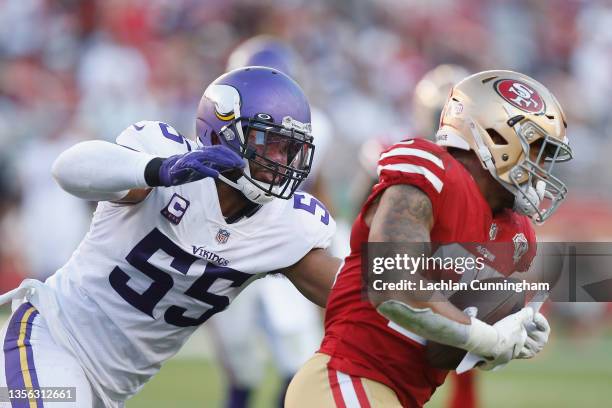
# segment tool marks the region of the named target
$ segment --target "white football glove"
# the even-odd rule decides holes
[[[518,312],[508,316],[491,326],[473,317],[471,318],[472,324],[471,324],[467,342],[463,348],[477,355],[485,357],[487,361],[480,368],[486,370],[491,370],[496,367],[507,363],[511,360],[518,357],[525,345],[527,338],[527,332],[525,325],[533,320],[533,310],[530,308],[523,308]]]
[[[548,341],[550,333],[550,326],[546,318],[540,313],[536,313],[532,322],[526,325],[527,335],[528,336],[523,347],[520,352],[517,358],[522,359],[527,359],[532,358],[541,351]]]

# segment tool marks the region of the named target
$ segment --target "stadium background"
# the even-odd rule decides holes
[[[441,63],[457,63],[472,72],[494,68],[515,69],[539,79],[555,93],[566,111],[575,159],[562,173],[570,188],[570,198],[539,234],[547,240],[612,241],[612,127],[608,101],[612,91],[612,6],[606,1],[553,1],[410,0],[344,1],[300,0],[273,1],[163,0],[1,0],[0,5],[0,292],[5,292],[27,276],[43,278],[62,265],[85,232],[93,207],[68,196],[54,185],[48,170],[56,155],[75,141],[94,138],[112,140],[124,127],[143,118],[169,122],[185,135],[193,137],[195,108],[206,84],[223,72],[228,54],[242,41],[261,32],[274,35],[288,42],[303,59],[298,78],[313,103],[326,112],[335,128],[322,173],[330,191],[335,217],[349,222],[355,208],[348,186],[354,174],[358,150],[365,140],[375,138],[391,141],[414,135],[415,118],[410,114],[414,87],[425,72]],[[533,362],[512,364],[500,372],[479,376],[483,406],[510,407],[607,407],[612,399],[612,343],[609,310],[586,305],[553,315],[553,337],[549,348]],[[127,407],[221,406],[223,380],[204,328]],[[272,368],[258,397],[256,407],[270,407],[277,381]],[[444,388],[429,406],[443,406]]]

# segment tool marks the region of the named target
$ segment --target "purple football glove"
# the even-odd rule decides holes
[[[217,178],[220,172],[233,169],[244,167],[244,161],[238,154],[226,147],[221,145],[215,145],[213,146],[206,146],[196,150],[183,154],[172,156],[164,159],[159,169],[159,178],[161,185],[168,187],[179,185],[199,180],[208,177]]]

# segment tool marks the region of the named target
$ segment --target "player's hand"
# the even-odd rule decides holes
[[[196,150],[183,154],[172,156],[164,159],[159,169],[159,180],[162,185],[167,187],[179,185],[199,180],[208,177],[217,178],[221,172],[233,169],[243,168],[245,164],[242,158],[236,153],[227,147],[219,145],[206,146]]]
[[[487,361],[479,367],[484,370],[491,370],[499,366],[507,364],[511,360],[517,358],[522,351],[528,337],[525,325],[533,320],[533,310],[528,307],[522,309],[518,312],[508,316],[494,324],[493,327],[497,332],[497,342],[487,353],[483,355]]]
[[[541,351],[548,341],[550,333],[550,326],[546,318],[541,313],[537,313],[533,318],[533,322],[526,325],[527,335],[526,341],[517,358],[522,359],[527,359],[532,358]]]

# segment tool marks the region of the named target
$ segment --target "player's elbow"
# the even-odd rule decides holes
[[[89,195],[92,185],[92,179],[99,176],[104,166],[96,155],[97,150],[104,146],[108,142],[98,141],[85,141],[74,145],[63,152],[59,155],[52,165],[51,172],[53,177],[60,187],[67,192],[80,198],[87,199],[94,199]]]
[[[83,189],[84,174],[82,174],[82,170],[80,164],[83,160],[82,152],[86,150],[83,145],[91,142],[81,142],[71,147],[60,154],[54,162],[51,169],[52,176],[62,189],[70,193],[74,194]]]
[[[370,303],[376,308],[386,301],[390,300],[393,298],[392,297],[389,293],[385,291],[369,290],[368,293],[368,298]]]
[[[390,290],[376,290],[372,287],[368,292],[368,298],[370,303],[377,309],[378,307],[386,302],[393,300],[402,302],[416,308],[431,308],[432,305],[430,301],[420,299],[418,295],[410,292],[401,292]]]
[[[51,172],[53,177],[60,187],[68,192],[70,190],[72,178],[70,176],[72,172],[71,166],[72,168],[70,149],[68,149],[60,154],[52,164]]]

